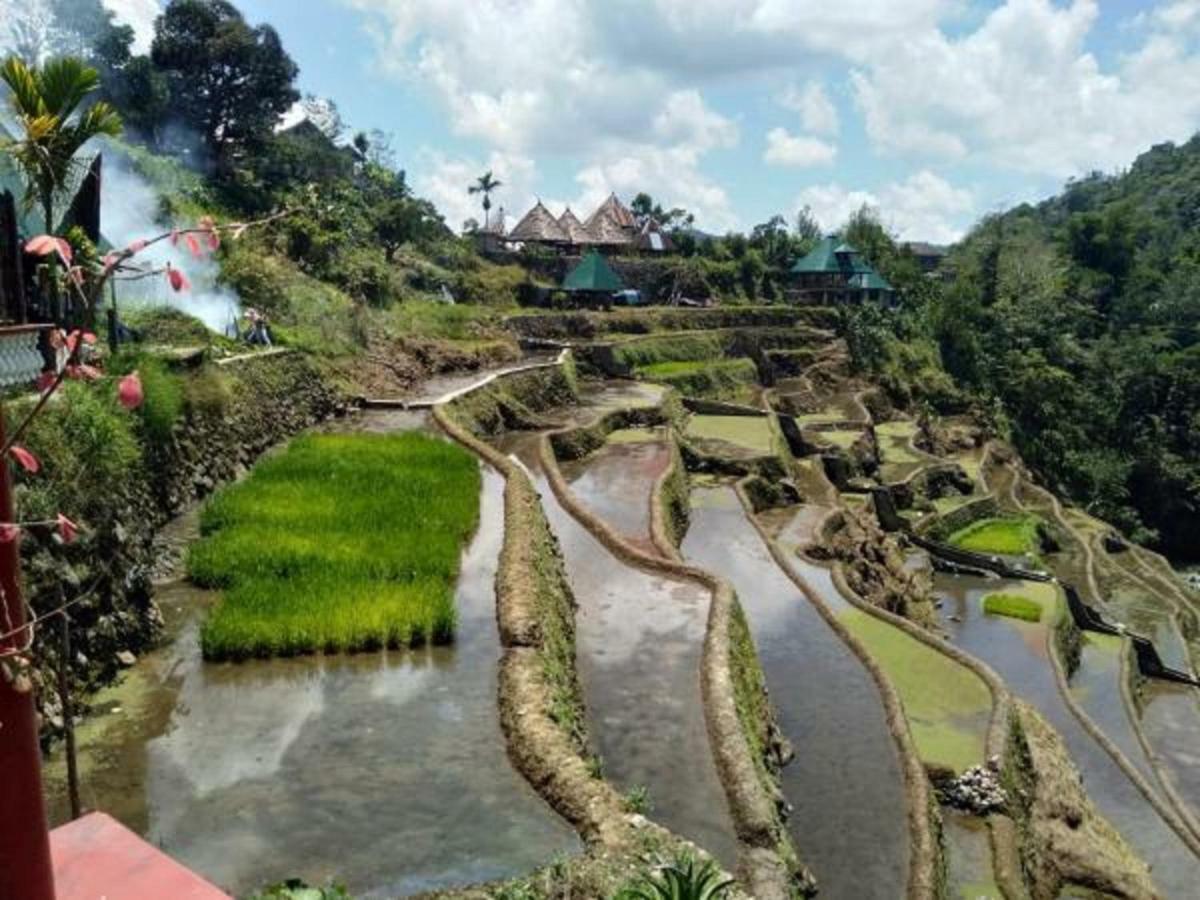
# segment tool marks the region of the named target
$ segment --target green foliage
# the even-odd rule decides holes
[[[352,651],[451,639],[455,618],[453,594],[463,545],[477,526],[480,476],[475,459],[455,445],[417,433],[395,435],[325,435],[297,438],[284,452],[259,464],[247,480],[222,490],[206,505],[201,519],[203,539],[192,547],[188,561],[189,575],[201,585],[225,589],[224,597],[201,629],[204,655],[217,658],[327,651]]]
[[[270,136],[279,118],[300,97],[292,84],[299,69],[284,50],[274,29],[266,25],[250,27],[233,4],[222,0],[172,0],[157,21],[151,56],[155,65],[166,74],[170,85],[172,110],[203,138],[222,172],[227,171],[237,157],[260,144]]]
[[[143,433],[149,442],[161,444],[169,440],[174,426],[184,412],[184,380],[177,374],[171,371],[163,359],[146,354],[134,352],[120,354],[111,361],[110,370],[113,374],[123,374],[137,370],[142,383],[144,399],[136,414],[141,422]]]
[[[623,888],[617,895],[618,900],[718,900],[729,895],[735,884],[734,880],[725,876],[715,862],[707,859],[700,861],[688,851],[682,851],[672,861]]]
[[[137,333],[140,340],[144,344],[175,347],[188,346],[207,346],[212,342],[213,334],[203,322],[177,308],[169,306],[122,307],[120,316],[124,323]]]
[[[456,300],[466,304],[513,307],[517,305],[520,287],[529,280],[528,274],[520,266],[512,265],[501,266],[485,263],[477,268],[462,273],[457,283]]]
[[[290,879],[281,883],[269,886],[251,895],[247,900],[352,900],[351,896],[344,886],[331,884],[323,888],[312,887],[300,879]]]
[[[35,476],[18,475],[21,517],[30,519],[52,518],[56,512],[88,519],[108,505],[108,500],[130,479],[133,469],[141,461],[141,453],[133,431],[133,417],[115,403],[115,390],[111,384],[92,385],[69,381],[60,389],[60,393],[33,421],[24,438],[24,443],[42,462],[42,472]],[[32,406],[32,400],[22,400],[10,405],[7,411],[10,423],[22,420]]]
[[[1024,596],[1008,594],[992,594],[985,597],[983,601],[983,608],[985,613],[1010,617],[1032,622],[1040,622],[1042,615],[1042,608],[1040,604]]]
[[[224,416],[233,400],[233,387],[230,379],[225,376],[217,366],[208,365],[185,380],[185,400],[187,408],[198,415],[216,418]]]
[[[693,333],[664,336],[627,342],[614,350],[614,357],[617,362],[634,368],[668,362],[683,361],[718,360],[724,356],[726,340],[720,334]]]
[[[392,337],[424,336],[458,341],[498,339],[505,335],[499,311],[492,307],[461,304],[452,305],[422,300],[409,300],[379,314],[378,320],[386,334]]]
[[[648,790],[644,785],[636,785],[626,792],[623,801],[624,807],[627,812],[646,815],[650,813],[653,809]]]

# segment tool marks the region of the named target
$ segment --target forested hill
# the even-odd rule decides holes
[[[1095,175],[1069,183],[1061,194],[1035,206],[1025,205],[983,221],[951,254],[956,278],[920,314],[921,330],[939,344],[944,366],[966,392],[997,398],[1020,452],[1047,482],[1124,528],[1133,537],[1149,540],[1178,559],[1200,559],[1200,295],[1200,140],[1198,136],[1182,146],[1160,145],[1143,154],[1124,175]]]

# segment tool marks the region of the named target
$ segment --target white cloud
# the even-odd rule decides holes
[[[889,183],[877,192],[857,189],[846,189],[836,182],[808,187],[801,191],[797,201],[798,206],[808,206],[823,229],[829,232],[841,227],[852,214],[865,205],[878,210],[883,223],[903,240],[924,240],[936,243],[951,243],[960,238],[969,225],[975,206],[974,196],[969,190],[958,188],[928,170],[922,170],[901,182]]]
[[[103,6],[114,14],[118,24],[128,25],[133,28],[135,37],[133,48],[135,54],[148,53],[154,34],[154,22],[162,12],[159,0],[103,0]]]
[[[1097,168],[1110,169],[1123,165],[1154,141],[1188,138],[1200,119],[1200,57],[1165,23],[1191,21],[1197,14],[1196,3],[1175,2],[1162,5],[1150,19],[1165,27],[1154,27],[1141,46],[1121,57],[1115,68],[1106,72],[1085,44],[1100,12],[1096,0],[1076,0],[1063,7],[1046,0],[1007,0],[974,31],[955,39],[934,28],[859,66],[851,78],[870,138],[880,148],[917,157],[970,158],[1027,172],[1064,177]]]
[[[816,138],[803,135],[792,135],[784,128],[778,127],[770,130],[766,137],[767,141],[762,160],[770,164],[783,166],[806,167],[831,164],[835,160],[837,149],[835,145]]]
[[[801,90],[792,85],[784,92],[779,101],[782,106],[800,114],[804,129],[809,132],[822,135],[835,135],[839,132],[840,123],[838,111],[822,84],[811,80]]]

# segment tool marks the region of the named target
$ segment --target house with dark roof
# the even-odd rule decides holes
[[[866,260],[857,250],[834,235],[821,240],[811,252],[796,262],[792,269],[792,288],[789,294],[799,302],[816,304],[859,303],[868,301],[889,302],[894,298],[895,290]]]

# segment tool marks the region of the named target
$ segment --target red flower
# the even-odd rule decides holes
[[[119,383],[117,397],[119,402],[124,408],[132,410],[140,407],[144,399],[143,389],[139,374],[135,371],[125,376]]]
[[[57,380],[57,373],[53,371],[46,371],[39,374],[36,384],[37,388],[40,393],[48,391],[53,387]]]
[[[10,543],[19,537],[20,530],[18,526],[12,523],[0,523],[0,544]]]
[[[18,445],[13,445],[9,451],[12,456],[23,469],[31,474],[36,474],[40,468],[40,464],[37,458],[29,451],[25,448]]]
[[[78,532],[78,526],[63,514],[58,512],[56,519],[59,535],[64,543],[71,543],[76,539]]]
[[[185,235],[185,240],[189,250],[195,258],[200,258],[204,255],[199,241],[195,234],[189,233]]]

